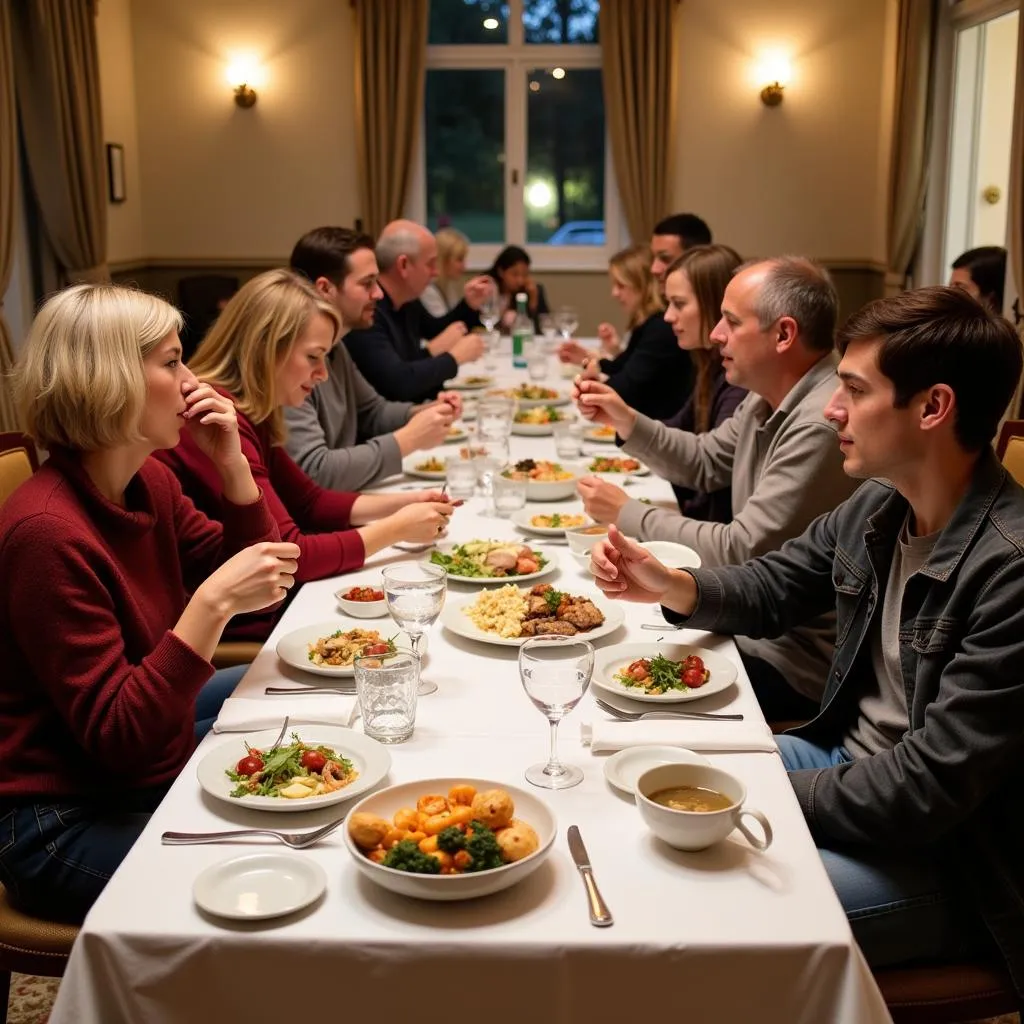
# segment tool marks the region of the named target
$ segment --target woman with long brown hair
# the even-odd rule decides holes
[[[581,378],[604,380],[630,406],[651,418],[662,419],[678,411],[689,393],[691,372],[689,355],[677,345],[671,328],[664,320],[664,305],[651,269],[652,255],[647,245],[636,245],[621,251],[611,258],[609,269],[612,297],[621,305],[626,315],[629,335],[626,347],[613,358],[605,358],[573,341],[565,342],[558,351],[562,362],[582,363]],[[602,324],[599,331],[605,344],[614,332],[609,325]]]

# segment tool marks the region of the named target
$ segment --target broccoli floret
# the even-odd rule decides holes
[[[441,865],[438,859],[428,854],[424,854],[412,840],[403,840],[391,848],[386,855],[383,861],[384,866],[411,873],[434,874],[440,874]]]
[[[437,844],[439,849],[446,853],[453,854],[466,847],[466,838],[457,826],[449,826],[440,832],[437,837]]]
[[[465,839],[465,849],[470,854],[471,862],[466,871],[474,872],[488,870],[501,867],[504,863],[499,845],[493,831],[480,821],[475,820],[470,824],[471,834]]]

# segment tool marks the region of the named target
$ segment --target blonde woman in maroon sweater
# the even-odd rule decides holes
[[[80,920],[119,864],[241,674],[239,669],[215,673],[210,659],[230,617],[279,603],[293,584],[298,548],[283,542],[241,450],[234,407],[181,364],[180,314],[161,299],[119,287],[80,285],[53,296],[36,317],[15,379],[15,395],[24,428],[51,457],[0,509],[0,771],[0,879],[15,905],[47,917]],[[187,432],[223,483],[225,516],[212,522],[184,496],[172,473],[149,455],[174,445]]]

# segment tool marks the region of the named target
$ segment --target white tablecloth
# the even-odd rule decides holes
[[[316,860],[328,874],[327,894],[305,912],[264,923],[227,923],[203,915],[192,902],[192,883],[202,868],[240,853],[240,845],[163,847],[158,836],[165,830],[198,831],[267,824],[265,815],[204,797],[196,783],[195,763],[225,735],[206,738],[89,915],[72,954],[51,1020],[53,1024],[182,1024],[285,1020],[313,1011],[340,1020],[451,1020],[473,1014],[489,1024],[590,1024],[618,1019],[779,1024],[889,1021],[889,1016],[831,887],[776,753],[728,753],[710,758],[745,780],[750,802],[770,817],[776,841],[765,854],[754,852],[737,833],[713,850],[690,854],[671,850],[645,829],[632,802],[609,787],[602,775],[603,758],[580,745],[579,723],[598,714],[590,693],[561,727],[562,759],[584,768],[584,783],[564,792],[537,791],[558,817],[559,837],[546,863],[525,882],[498,895],[466,903],[423,903],[384,892],[357,873],[339,833],[300,855]],[[425,673],[439,684],[439,693],[420,699],[415,736],[392,751],[391,784],[444,775],[485,777],[522,786],[525,767],[547,756],[547,723],[521,691],[514,650],[463,641],[437,626],[431,631]],[[283,715],[299,698],[263,696],[265,685],[322,681],[279,664],[273,646],[289,630],[335,617],[334,579],[304,585],[236,694],[273,701]],[[583,887],[567,850],[565,829],[579,824],[615,925],[599,931],[589,924]],[[521,537],[510,522],[486,516],[479,498],[457,512],[452,539]],[[739,685],[699,706],[740,710],[755,722],[761,718],[741,666]],[[653,638],[637,626],[657,619],[648,606],[626,606],[626,627],[598,645]],[[549,547],[561,570],[549,580],[576,591],[594,587],[564,549]],[[272,817],[272,826],[301,828],[329,821],[338,808]],[[513,438],[514,456],[552,456],[551,439]],[[388,549],[345,583],[371,579],[391,560],[415,557]],[[739,663],[733,641],[685,631],[677,639],[713,646]],[[629,486],[632,493],[671,502],[668,484],[650,478]],[[474,589],[451,584],[453,594]]]

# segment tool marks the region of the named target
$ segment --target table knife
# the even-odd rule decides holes
[[[613,918],[594,880],[589,857],[578,827],[572,824],[567,833],[570,852],[584,883],[588,898],[591,923],[598,928],[613,925]]]

